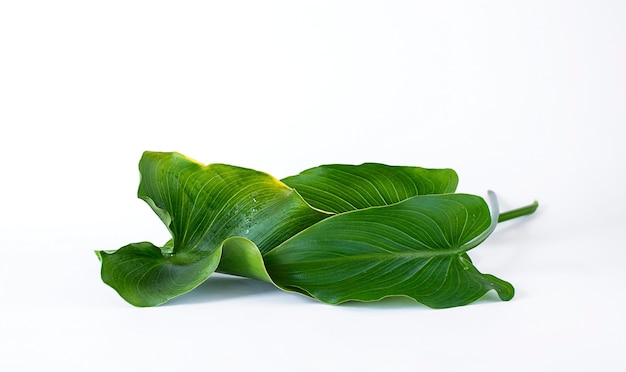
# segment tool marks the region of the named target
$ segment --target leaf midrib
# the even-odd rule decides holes
[[[299,261],[307,264],[326,263],[330,263],[338,261],[345,261],[374,260],[378,261],[389,260],[396,260],[402,258],[409,260],[424,258],[431,259],[441,257],[447,257],[454,258],[454,256],[459,256],[467,251],[464,246],[446,248],[445,250],[427,251],[399,252],[388,252],[372,253],[353,255],[346,255],[344,256],[337,254],[337,257],[332,257],[308,260],[299,260]]]

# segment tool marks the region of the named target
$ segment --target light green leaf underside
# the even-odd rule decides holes
[[[261,252],[268,251],[303,229],[329,215],[313,209],[292,189],[270,175],[249,169],[220,164],[202,165],[177,153],[163,153],[145,152],[139,166],[141,177],[138,196],[149,204],[168,228],[173,240],[160,249],[149,243],[139,243],[126,246],[113,253],[98,252],[102,265],[102,279],[128,301],[136,306],[153,306],[190,290],[208,278],[220,261],[222,244],[230,237],[243,237],[255,244]]]
[[[325,165],[309,169],[297,175],[281,180],[289,186],[296,189],[310,205],[322,210],[337,213],[377,206],[390,205],[414,196],[420,195],[450,193],[454,192],[458,183],[458,176],[452,169],[429,169],[417,167],[399,166],[392,166],[374,163],[367,163],[359,165]]]
[[[267,270],[276,284],[285,289],[301,292],[328,303],[339,303],[351,300],[372,301],[389,296],[408,296],[432,308],[442,308],[462,305],[475,301],[491,289],[495,289],[503,301],[513,297],[513,288],[510,284],[490,275],[481,274],[473,265],[464,252],[471,247],[464,246],[490,227],[491,221],[489,209],[483,199],[477,196],[461,194],[445,194],[414,197],[393,205],[350,212],[331,217],[299,233],[264,256]]]
[[[235,275],[268,282],[272,282],[270,277],[265,268],[261,252],[253,242],[247,239],[239,237],[234,237],[227,240],[223,246],[221,261],[216,271],[227,274]]]

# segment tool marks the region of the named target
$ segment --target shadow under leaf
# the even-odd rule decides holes
[[[175,298],[163,305],[180,305],[198,303],[203,303],[226,300],[268,293],[281,291],[270,283],[246,278],[216,273],[200,285],[188,293]]]
[[[257,280],[235,276],[215,273],[203,283],[190,292],[171,300],[162,306],[171,306],[222,301],[244,297],[282,292],[286,296],[297,296],[315,303],[320,303],[313,299],[293,293],[284,292],[274,286],[273,284]],[[390,296],[380,300],[371,302],[351,301],[336,305],[327,305],[350,309],[402,309],[429,310],[429,308],[406,296]],[[495,292],[489,291],[481,298],[469,305],[477,305],[501,302]]]

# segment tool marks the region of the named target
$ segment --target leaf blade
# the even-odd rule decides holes
[[[268,174],[250,169],[221,164],[202,165],[178,153],[161,153],[145,152],[140,162],[141,179],[138,196],[149,204],[166,225],[172,234],[175,252],[196,250],[214,249],[226,239],[233,236],[244,236],[258,244],[261,251],[265,251],[273,247],[300,230],[301,226],[308,226],[328,216],[311,209],[294,190]]]
[[[294,188],[315,208],[335,213],[340,213],[375,206],[390,205],[414,196],[421,195],[449,193],[454,192],[458,183],[458,177],[455,171],[451,169],[430,169],[418,167],[400,166],[392,166],[376,163],[366,163],[359,165],[328,164],[306,170],[297,175],[288,177],[281,181]]]
[[[466,257],[467,244],[492,225],[489,209],[483,199],[473,195],[457,194],[445,194],[414,197],[393,205],[349,212],[331,217],[301,232],[264,256],[267,270],[275,283],[285,289],[300,292],[329,303],[340,303],[351,300],[373,301],[390,296],[407,296],[430,307],[437,308],[459,306],[472,302],[494,288],[503,300],[509,300],[513,294],[511,285],[492,276],[480,273]]]

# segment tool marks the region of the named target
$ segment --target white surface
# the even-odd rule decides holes
[[[514,371],[623,371],[626,327],[624,316],[624,174],[625,156],[622,129],[626,119],[626,2],[614,1],[332,2],[163,2],[7,1],[0,3],[0,142],[2,211],[0,219],[0,370],[118,371],[163,370],[281,370]],[[100,281],[95,249],[114,249],[133,241],[165,242],[168,232],[135,193],[138,182],[137,162],[143,150],[178,151],[206,163],[222,162],[260,169],[282,177],[321,163],[358,163],[369,161],[456,169],[460,176],[459,191],[484,195],[488,188],[498,192],[504,211],[539,199],[541,206],[535,217],[504,223],[489,240],[470,253],[479,269],[510,281],[518,292],[511,302],[498,302],[492,295],[470,306],[435,311],[402,299],[375,304],[324,305],[253,281],[216,276],[195,291],[159,308],[133,309]]]

